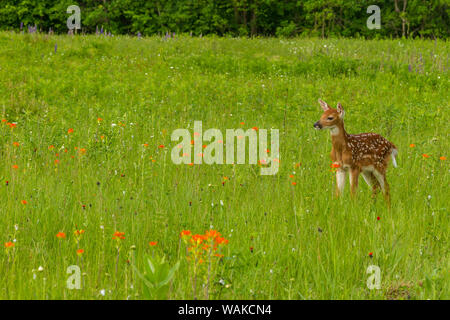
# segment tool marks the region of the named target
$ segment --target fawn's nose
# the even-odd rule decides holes
[[[314,128],[317,129],[322,129],[322,126],[319,122],[318,120],[315,124],[314,122]]]

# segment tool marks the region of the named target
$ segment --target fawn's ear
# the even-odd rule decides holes
[[[345,112],[341,104],[338,101],[337,106],[336,108],[340,117],[340,118],[344,118]]]
[[[318,99],[318,101],[321,106],[323,110],[324,111],[326,111],[331,108],[329,106],[327,103],[320,99]]]

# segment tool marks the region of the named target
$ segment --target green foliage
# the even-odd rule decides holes
[[[83,0],[74,1],[68,0],[59,1],[43,0],[2,0],[0,6],[0,28],[18,30],[21,22],[25,27],[36,25],[40,30],[47,31],[51,28],[60,33],[67,33],[66,21],[68,16],[65,9],[72,4],[77,4],[81,9],[82,32],[93,33],[96,29],[101,27],[114,34],[137,34],[150,35],[172,33],[191,33],[196,36],[210,34],[240,36],[272,36],[289,37],[300,35],[328,37],[333,36],[376,38],[389,37],[418,37],[447,38],[449,33],[449,8],[447,0],[379,0],[375,2],[367,0],[288,0],[284,1],[274,0],[152,0],[111,0],[105,1]],[[370,30],[365,26],[369,15],[366,11],[367,6],[377,4],[381,9],[381,22],[382,26],[380,30]],[[403,3],[407,5],[403,11]]]
[[[165,260],[165,256],[159,257],[161,256],[152,257],[148,254],[145,259],[147,263],[144,263],[145,271],[142,273],[134,266],[135,271],[139,277],[143,282],[143,297],[146,299],[155,299],[159,300],[168,298],[168,293],[169,285],[179,267],[180,263],[178,260],[173,267],[170,267],[169,263]]]

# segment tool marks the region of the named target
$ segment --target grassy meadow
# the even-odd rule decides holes
[[[449,220],[449,43],[441,40],[250,39],[178,36],[174,38],[147,37],[56,36],[2,32],[0,36],[0,158],[0,299],[434,299],[450,299]],[[318,97],[335,106],[339,100],[346,111],[346,130],[350,133],[377,132],[399,147],[398,168],[389,167],[387,178],[391,187],[392,207],[389,211],[381,195],[373,201],[370,190],[361,177],[356,200],[350,199],[348,182],[343,198],[334,199],[335,179],[329,156],[331,141],[329,132],[312,129],[321,114]],[[260,176],[260,165],[175,165],[171,160],[171,133],[180,127],[192,130],[195,120],[202,121],[203,129],[274,128],[280,131],[280,169],[275,176]],[[218,252],[191,246],[189,238],[179,234],[184,230],[198,235],[214,229],[223,236]],[[77,265],[81,272],[81,289],[69,289],[67,267]],[[368,289],[369,265],[380,267],[381,289]],[[157,260],[164,256],[153,279],[146,259]],[[207,258],[200,262],[193,253],[197,250]]]

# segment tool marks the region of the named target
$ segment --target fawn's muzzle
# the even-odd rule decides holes
[[[318,120],[315,124],[314,122],[314,128],[317,129],[322,129],[322,126],[319,122]]]

